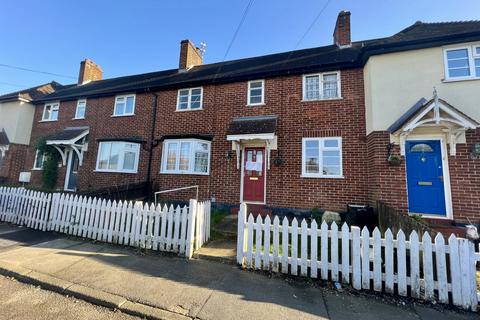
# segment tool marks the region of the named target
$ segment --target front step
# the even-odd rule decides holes
[[[265,218],[268,214],[268,216],[272,217],[272,210],[268,208],[264,205],[258,204],[247,204],[247,207],[248,215],[251,214],[256,218],[259,214],[262,218]],[[238,206],[230,209],[230,214],[234,215],[238,215],[239,210]]]

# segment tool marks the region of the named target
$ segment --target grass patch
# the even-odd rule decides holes
[[[225,210],[212,210],[211,215],[211,226],[213,227],[215,226],[228,215],[228,212]]]

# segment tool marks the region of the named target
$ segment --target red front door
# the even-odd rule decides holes
[[[265,148],[245,148],[244,165],[243,163],[244,170],[243,193],[243,201],[264,202],[265,190]]]

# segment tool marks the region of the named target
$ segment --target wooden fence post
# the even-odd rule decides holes
[[[187,238],[186,251],[186,256],[189,260],[192,257],[195,237],[195,222],[197,207],[197,201],[194,199],[190,199],[189,205],[188,222]]]
[[[240,205],[240,209],[238,214],[237,245],[237,263],[241,265],[243,267],[245,266],[244,261],[245,238],[245,229],[246,217],[247,207],[246,203],[241,203]]]

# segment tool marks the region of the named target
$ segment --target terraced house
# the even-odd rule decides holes
[[[351,42],[350,13],[341,11],[333,32],[333,45],[211,64],[203,64],[203,53],[188,40],[181,41],[179,68],[137,75],[103,80],[101,68],[88,59],[81,63],[78,84],[68,86],[37,100],[30,149],[26,161],[32,174],[32,184],[39,184],[43,156],[35,150],[33,141],[43,138],[58,150],[62,158],[58,187],[68,191],[84,191],[146,183],[154,191],[198,185],[201,199],[210,198],[218,205],[237,206],[241,201],[257,205],[259,210],[309,210],[316,208],[343,211],[347,204],[373,204],[378,199],[404,211],[458,222],[479,221],[480,161],[479,101],[480,95],[480,22],[417,23],[388,38]],[[169,194],[168,199],[185,200],[193,196],[194,190]]]

